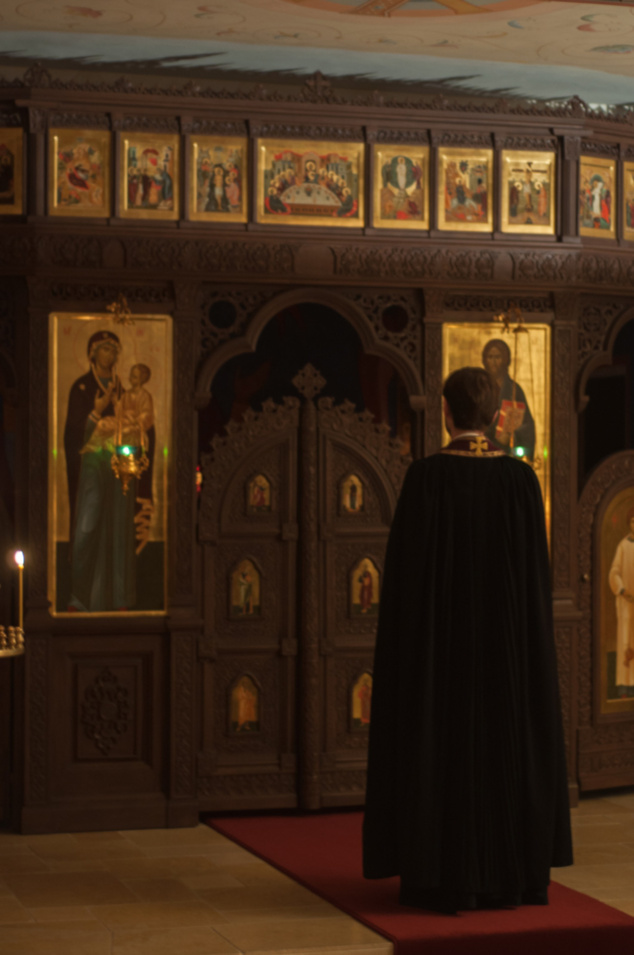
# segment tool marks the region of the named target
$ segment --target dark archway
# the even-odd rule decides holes
[[[320,303],[306,301],[289,305],[273,315],[259,332],[254,349],[231,355],[216,371],[210,383],[210,400],[199,413],[199,452],[204,453],[215,434],[223,433],[229,421],[240,421],[248,408],[258,412],[266,400],[281,402],[284,396],[297,394],[291,381],[298,370],[309,363],[315,366],[327,381],[320,395],[332,397],[336,403],[351,401],[358,412],[369,411],[377,422],[387,425],[392,436],[400,439],[405,444],[404,453],[411,451],[412,415],[409,404],[409,389],[395,365],[383,355],[368,351],[356,328],[335,309]]]

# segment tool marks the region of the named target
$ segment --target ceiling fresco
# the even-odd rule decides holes
[[[303,73],[319,70],[332,76],[361,76],[376,81],[417,82],[439,80],[545,98],[578,95],[590,103],[628,103],[634,101],[634,5],[534,0],[214,0],[205,4],[192,0],[88,0],[82,5],[49,0],[0,0],[0,60],[29,59],[78,65],[125,66],[140,60],[164,69],[181,65],[203,73],[208,69]]]

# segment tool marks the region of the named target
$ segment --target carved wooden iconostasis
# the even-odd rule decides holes
[[[616,608],[598,587],[630,505],[615,498],[628,488],[632,431],[627,422],[615,436],[591,411],[628,380],[619,356],[628,354],[628,322],[634,315],[634,284],[626,188],[634,147],[630,110],[602,113],[576,101],[556,106],[507,100],[428,99],[335,90],[327,80],[278,88],[138,88],[126,81],[83,84],[32,69],[27,80],[0,85],[0,126],[11,183],[0,201],[0,424],[0,516],[8,549],[19,543],[27,553],[26,658],[8,667],[0,660],[1,700],[0,759],[11,784],[0,793],[4,821],[28,831],[191,825],[206,810],[353,805],[363,801],[365,751],[371,708],[373,642],[387,533],[408,460],[439,450],[443,442],[441,381],[452,360],[442,342],[458,328],[476,363],[503,359],[512,335],[493,331],[493,317],[517,307],[538,348],[514,373],[531,414],[549,516],[556,634],[571,791],[634,783],[634,711],[616,693]],[[51,441],[55,367],[49,334],[53,315],[95,320],[95,330],[119,335],[106,309],[124,295],[134,322],[118,338],[119,404],[141,403],[154,414],[152,486],[136,496],[146,502],[117,525],[148,531],[139,581],[152,580],[137,608],[126,602],[100,610],[70,610],[69,515],[55,528],[47,486],[56,447]],[[92,369],[90,336],[85,334],[65,372],[67,390]],[[151,317],[169,327],[169,345],[146,352],[135,338]],[[0,592],[3,615],[12,614],[10,570]]]

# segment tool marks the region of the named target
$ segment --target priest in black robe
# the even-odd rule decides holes
[[[364,838],[364,873],[367,878],[401,877],[401,903],[450,913],[469,908],[546,903],[551,867],[572,864],[567,779],[554,645],[549,563],[541,490],[531,466],[501,451],[483,435],[498,408],[498,383],[482,368],[465,368],[451,374],[445,383],[443,407],[451,442],[437,454],[413,463],[404,481],[387,548],[375,657]]]

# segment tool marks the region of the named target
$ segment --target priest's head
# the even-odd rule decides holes
[[[490,425],[498,409],[500,388],[496,380],[483,368],[465,367],[455,371],[447,377],[443,387],[443,407],[448,429],[453,436],[453,430],[464,431],[482,431]]]

